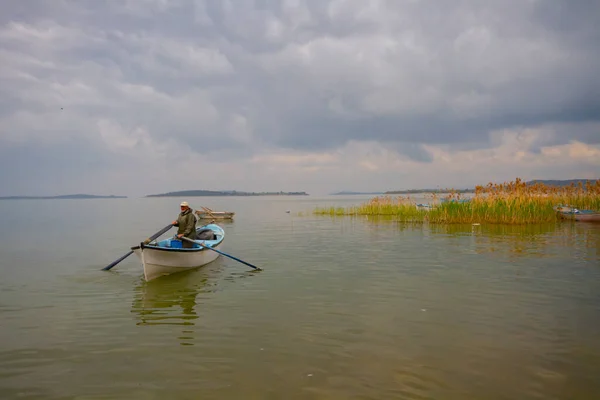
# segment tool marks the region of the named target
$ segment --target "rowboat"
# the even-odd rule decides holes
[[[585,222],[600,222],[600,212],[592,210],[580,210],[576,208],[567,206],[555,206],[554,209],[560,217],[564,219]]]
[[[429,211],[433,209],[435,207],[430,204],[418,203],[420,204],[416,204],[416,208],[419,210],[425,211]]]
[[[572,212],[577,209],[573,207],[568,206],[564,205],[557,205],[553,207],[553,210],[558,213],[559,212]]]
[[[223,211],[209,211],[211,212],[196,210],[195,213],[198,217],[200,219],[216,219],[214,220],[221,219],[233,219],[235,212]]]
[[[206,247],[216,248],[223,243],[225,235],[224,230],[219,226],[215,224],[208,224],[196,228],[196,238],[195,242],[191,248],[183,248],[183,244],[181,240],[174,238],[169,238],[158,241],[153,241],[147,244],[142,243],[138,246],[130,248],[141,260],[143,267],[145,280],[150,281],[163,276],[198,268],[210,263],[218,258],[221,254]]]

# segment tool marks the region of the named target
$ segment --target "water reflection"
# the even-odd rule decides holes
[[[589,261],[598,258],[598,251],[600,236],[600,230],[595,227],[587,226],[583,224],[559,223],[550,224],[520,225],[508,225],[472,227],[471,234],[474,238],[478,253],[501,251],[508,253],[512,258],[531,256],[555,257],[557,253],[566,254],[571,253],[575,259]]]
[[[398,221],[392,216],[334,217],[332,219],[342,234],[348,231],[358,231],[367,232],[370,238],[375,240],[385,238],[389,231],[417,233],[426,240],[443,241],[443,247],[448,246],[458,248],[460,252],[470,254],[491,254],[508,257],[510,261],[526,258],[554,257],[569,254],[577,261],[586,262],[597,262],[600,258],[600,224],[579,223],[571,221],[562,221],[540,224],[440,224]]]
[[[467,252],[478,254],[494,253],[507,255],[512,259],[534,256],[539,257],[555,256],[559,253],[572,253],[575,258],[582,261],[597,261],[600,257],[600,224],[586,224],[560,221],[556,223],[511,225],[507,224],[433,224],[411,223],[397,223],[395,228],[401,231],[423,231],[424,235],[434,240],[443,240],[445,244],[450,244],[461,248]],[[380,219],[371,221],[376,229],[386,226],[385,222],[393,222]]]
[[[216,290],[217,280],[221,273],[218,261],[205,268],[176,274],[148,282],[142,280],[134,287],[134,298],[131,311],[136,315],[136,326],[154,326],[163,325],[182,326],[180,337],[181,345],[193,345],[194,337],[194,326],[199,318],[198,309],[202,302],[202,294],[209,294]]]

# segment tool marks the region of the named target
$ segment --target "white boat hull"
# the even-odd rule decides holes
[[[145,280],[150,281],[163,276],[181,272],[201,267],[214,261],[221,255],[209,249],[204,249],[200,251],[189,251],[183,250],[181,251],[163,250],[144,247],[143,249],[139,248],[134,250],[134,253],[141,259],[143,266]]]
[[[223,242],[225,233],[222,228],[214,224],[209,224],[199,228],[196,228],[197,234],[200,239],[195,241],[193,248],[182,248],[182,242],[173,238],[163,240],[144,245],[143,243],[138,246],[132,248],[133,252],[140,258],[143,266],[145,280],[150,281],[163,276],[181,272],[201,267],[214,261],[220,256],[220,253],[209,248],[218,249]]]

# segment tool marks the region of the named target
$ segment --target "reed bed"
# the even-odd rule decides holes
[[[430,204],[434,207],[429,210],[419,209],[410,197],[378,196],[361,205],[354,207],[315,208],[314,213],[318,215],[340,216],[344,215],[365,216],[393,216],[396,220],[406,222],[454,223],[479,223],[522,224],[552,222],[558,218],[553,206],[566,205],[582,209],[600,210],[600,180],[589,181],[584,185],[574,185],[563,187],[551,186],[540,183],[531,186],[518,178],[514,181],[500,184],[489,183],[485,186],[477,186],[472,198],[466,199],[459,194],[451,190],[449,194],[441,198],[433,194]]]

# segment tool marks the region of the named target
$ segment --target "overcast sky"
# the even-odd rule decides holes
[[[0,27],[0,195],[54,195],[72,193],[113,194],[134,196],[188,189],[270,191],[306,191],[313,195],[342,190],[369,191],[430,187],[463,187],[515,179],[600,178],[600,2],[596,0],[388,0],[113,0],[3,1]]]

